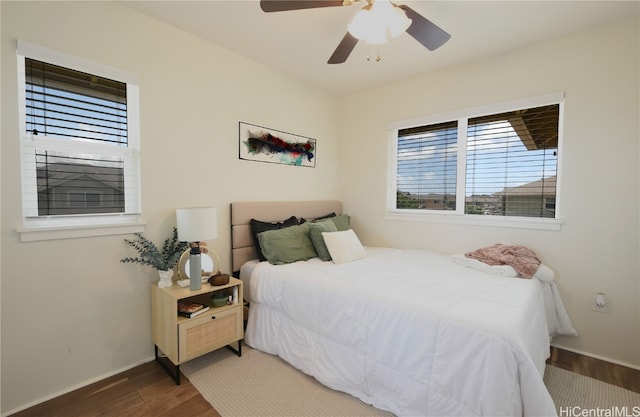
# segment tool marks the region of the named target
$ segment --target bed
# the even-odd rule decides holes
[[[348,393],[367,403],[400,416],[433,415],[536,416],[556,415],[556,408],[542,380],[551,334],[545,298],[545,281],[536,279],[511,279],[463,265],[446,255],[425,250],[361,247],[365,255],[351,262],[337,263],[316,258],[280,265],[258,262],[250,225],[251,218],[273,223],[294,216],[311,220],[329,213],[340,214],[343,206],[337,201],[311,202],[244,202],[231,204],[233,270],[245,283],[245,293],[250,305],[245,341],[249,346],[277,356],[331,388]]]

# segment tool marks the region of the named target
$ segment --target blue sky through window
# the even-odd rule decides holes
[[[31,132],[35,129],[47,136],[106,142],[122,145],[127,145],[127,113],[126,104],[61,90],[27,83],[27,131]]]
[[[556,175],[557,148],[539,149],[529,150],[518,135],[509,121],[502,120],[483,123],[470,123],[467,134],[466,196],[479,195],[488,195],[499,192],[508,187],[518,186]],[[397,155],[397,188],[399,192],[408,192],[414,195],[443,194],[455,194],[457,161],[457,128],[453,126],[399,137]]]

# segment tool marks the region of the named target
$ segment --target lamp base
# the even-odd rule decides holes
[[[190,265],[189,283],[190,281],[190,290],[194,291],[196,290],[200,290],[202,286],[201,275],[202,277],[201,264],[201,256],[198,252],[198,254],[190,254],[189,261]]]

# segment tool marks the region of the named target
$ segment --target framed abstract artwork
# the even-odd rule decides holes
[[[239,122],[239,158],[244,160],[273,163],[298,166],[311,167],[315,167],[316,163],[316,139],[309,138],[273,129],[255,125],[243,122]]]

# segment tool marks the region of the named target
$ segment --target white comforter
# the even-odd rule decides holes
[[[263,262],[256,266],[251,277],[252,304],[245,339],[250,346],[278,356],[331,388],[349,393],[378,408],[388,410],[399,416],[445,416],[482,415],[487,416],[556,415],[555,406],[542,380],[546,358],[549,354],[549,339],[540,282],[536,280],[508,279],[472,270],[453,263],[447,256],[424,250],[366,248],[367,258],[339,265],[314,259],[305,262],[276,266]]]

